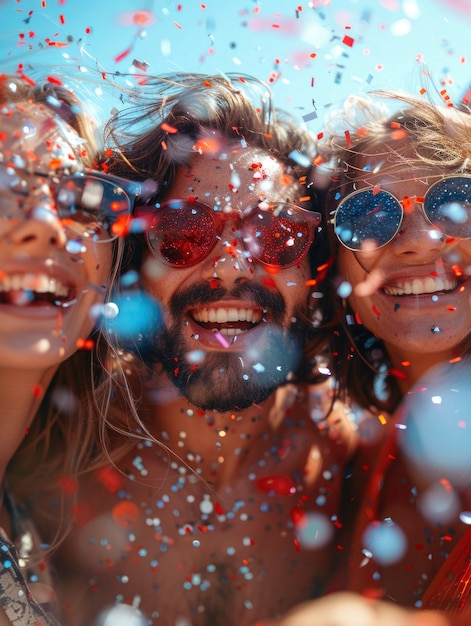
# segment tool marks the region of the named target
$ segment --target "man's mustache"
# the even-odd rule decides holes
[[[283,297],[278,293],[258,283],[246,282],[235,286],[230,290],[220,286],[212,287],[208,282],[202,282],[176,292],[171,298],[169,304],[171,313],[174,318],[180,315],[190,308],[209,305],[226,297],[243,300],[250,300],[257,306],[269,310],[275,318],[283,316],[286,310],[286,306]]]

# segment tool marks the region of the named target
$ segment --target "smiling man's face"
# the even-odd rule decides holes
[[[306,282],[310,276],[307,255],[298,263],[286,268],[266,267],[252,258],[239,230],[241,214],[265,199],[270,202],[288,202],[298,204],[303,192],[297,181],[286,175],[283,166],[265,151],[229,146],[223,156],[197,155],[192,160],[191,169],[181,168],[165,199],[194,199],[223,214],[224,219],[214,248],[195,265],[172,267],[148,252],[141,271],[143,286],[159,303],[162,309],[164,328],[155,341],[156,359],[162,362],[170,378],[187,398],[202,409],[224,411],[243,408],[265,401],[298,364],[307,329],[302,319],[306,315],[309,292]]]

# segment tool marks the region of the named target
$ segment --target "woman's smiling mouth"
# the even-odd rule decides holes
[[[423,279],[416,278],[398,283],[394,285],[390,285],[383,287],[384,294],[391,296],[401,296],[414,295],[431,294],[439,292],[449,292],[453,291],[461,284],[457,278],[445,279],[429,276]]]
[[[33,305],[47,305],[59,307],[63,306],[74,299],[74,291],[71,286],[59,278],[40,273],[16,273],[18,274],[3,275],[0,280],[0,304],[4,304],[23,307]]]

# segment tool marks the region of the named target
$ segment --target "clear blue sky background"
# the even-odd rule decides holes
[[[145,70],[150,74],[173,71],[236,72],[252,74],[271,84],[278,106],[294,111],[316,131],[321,129],[323,112],[330,106],[354,92],[380,88],[399,88],[419,93],[421,73],[428,71],[438,86],[445,89],[452,100],[458,101],[471,85],[471,0],[315,0],[308,2],[287,0],[140,0],[0,0],[0,70],[13,72],[23,63],[26,74],[66,75],[72,83],[83,78],[89,96],[105,119],[113,107],[122,107],[116,95],[107,95],[106,86],[117,72],[124,74]],[[94,68],[103,69],[106,80]],[[91,75],[95,82],[88,84]]]

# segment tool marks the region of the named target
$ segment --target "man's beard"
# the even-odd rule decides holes
[[[197,285],[181,294],[177,292],[170,302],[170,309],[173,320],[180,320],[169,327],[164,327],[155,341],[151,359],[162,364],[169,378],[180,392],[191,402],[203,410],[227,411],[247,408],[254,404],[262,404],[281,385],[285,382],[290,372],[294,371],[302,358],[302,348],[309,333],[309,326],[302,311],[294,311],[290,327],[283,328],[282,323],[286,313],[286,307],[282,297],[261,285],[245,283],[228,294],[224,288],[211,288],[206,284]],[[203,306],[218,301],[226,294],[238,299],[249,295],[252,302],[270,312],[270,322],[267,328],[263,343],[252,351],[204,352],[204,359],[195,366],[188,357],[189,346],[181,330],[183,313],[188,307]],[[199,350],[196,341],[193,350]]]

